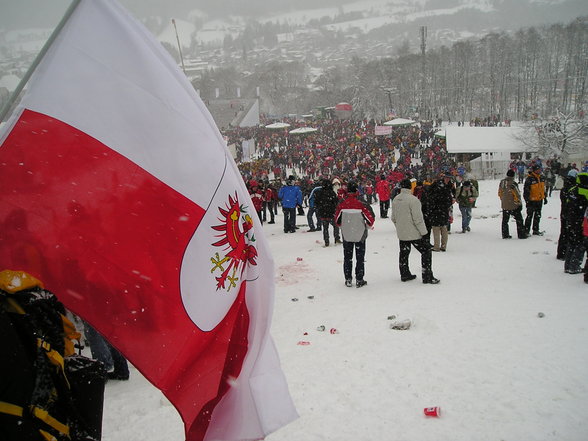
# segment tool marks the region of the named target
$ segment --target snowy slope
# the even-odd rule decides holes
[[[341,246],[322,247],[322,233],[300,228],[296,234],[283,234],[280,214],[275,225],[265,225],[276,265],[276,303],[272,330],[300,419],[268,437],[268,441],[500,441],[583,441],[588,439],[588,420],[584,414],[588,403],[588,328],[585,317],[588,306],[588,287],[579,275],[563,274],[563,263],[554,257],[559,230],[559,195],[556,191],[544,208],[542,226],[547,234],[525,240],[501,240],[499,201],[496,195],[498,181],[481,181],[481,195],[474,211],[470,234],[450,234],[447,253],[433,253],[434,274],[442,281],[438,286],[424,285],[419,279],[402,284],[397,268],[398,246],[392,221],[378,218],[367,242],[366,287],[360,289],[344,287]],[[183,441],[182,422],[166,399],[134,370],[130,382],[107,384],[103,441]],[[390,315],[414,321],[409,331],[390,330]],[[428,418],[423,415],[424,407],[442,406],[441,418]],[[419,254],[413,249],[410,268],[419,275]],[[459,231],[460,216],[456,206],[453,231]],[[298,224],[306,223],[304,216],[297,217]],[[327,333],[316,330],[324,325]],[[327,332],[336,327],[337,334]]]

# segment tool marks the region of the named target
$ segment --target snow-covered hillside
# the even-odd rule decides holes
[[[268,437],[268,441],[524,441],[583,441],[588,439],[588,420],[583,413],[588,403],[588,354],[585,312],[588,307],[588,288],[580,275],[564,274],[563,263],[555,258],[560,222],[559,191],[555,191],[544,208],[541,226],[547,233],[524,240],[516,239],[514,221],[511,225],[512,240],[501,240],[498,181],[480,181],[481,195],[473,212],[471,232],[459,235],[461,218],[457,206],[446,253],[433,253],[433,270],[442,283],[432,286],[420,282],[420,253],[412,249],[409,268],[419,277],[411,282],[401,283],[398,267],[398,242],[392,221],[378,218],[367,240],[366,267],[367,286],[360,289],[344,287],[341,244],[323,249],[322,232],[305,232],[306,217],[296,217],[301,227],[296,234],[284,234],[281,212],[274,225],[264,225],[275,262],[276,301],[272,331],[300,418]],[[183,441],[182,422],[170,403],[133,368],[129,382],[108,382],[106,389],[103,441]],[[423,413],[424,407],[441,406],[441,418],[427,418]],[[394,320],[412,320],[409,330],[389,329]]]

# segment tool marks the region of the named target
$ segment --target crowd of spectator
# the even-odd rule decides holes
[[[457,166],[448,156],[444,139],[435,135],[435,129],[432,123],[424,123],[419,126],[394,127],[391,134],[383,136],[375,134],[376,121],[325,120],[312,123],[317,132],[301,135],[293,135],[288,132],[301,124],[294,121],[287,121],[292,125],[287,129],[267,129],[264,124],[257,127],[237,128],[225,132],[228,144],[236,147],[238,165],[245,180],[267,180],[271,176],[274,180],[283,182],[292,171],[300,178],[311,182],[323,176],[338,177],[344,180],[352,178],[375,185],[378,177],[383,173],[390,181],[398,182],[405,176],[421,179],[431,178],[442,172],[457,171]],[[256,149],[254,161],[245,158],[242,148],[243,142],[253,140]]]

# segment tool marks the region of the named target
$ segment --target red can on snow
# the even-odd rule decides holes
[[[436,406],[434,407],[428,407],[424,409],[424,413],[426,416],[433,417],[439,417],[441,412],[441,411],[440,407]]]

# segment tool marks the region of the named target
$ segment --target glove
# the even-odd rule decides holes
[[[547,198],[545,198],[544,200],[544,204],[545,206],[548,202]]]

